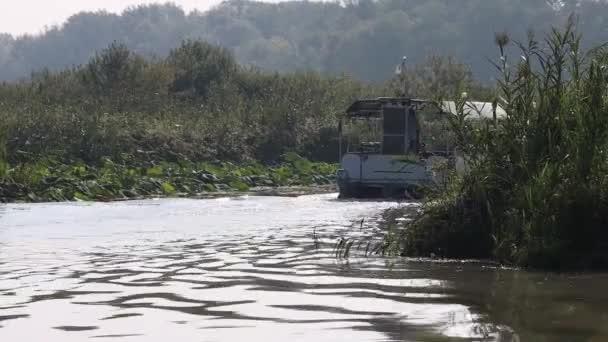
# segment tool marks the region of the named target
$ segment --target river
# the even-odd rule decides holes
[[[109,203],[0,204],[0,341],[74,341],[97,340],[136,341],[430,341],[608,341],[608,274],[560,275],[499,268],[478,262],[454,262],[366,257],[364,250],[370,240],[378,239],[377,219],[383,210],[400,204],[390,202],[338,201],[335,194],[294,197],[242,197],[198,200],[170,199]],[[363,242],[354,246],[350,258],[338,258],[333,248],[341,235]]]

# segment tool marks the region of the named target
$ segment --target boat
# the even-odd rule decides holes
[[[456,102],[444,101],[439,103],[427,100],[395,97],[382,97],[374,99],[359,100],[353,103],[346,111],[344,119],[340,121],[339,129],[340,139],[340,167],[337,173],[337,180],[341,198],[365,198],[369,197],[418,199],[423,193],[422,189],[433,187],[446,180],[448,169],[452,168],[462,173],[464,169],[464,161],[453,146],[446,146],[444,150],[427,151],[421,140],[421,132],[419,117],[421,112],[436,112],[442,114],[455,115],[457,110]],[[482,118],[496,117],[497,109],[491,103],[470,101],[465,103],[464,112],[471,117],[477,115]],[[504,117],[504,111],[499,108],[498,115]]]

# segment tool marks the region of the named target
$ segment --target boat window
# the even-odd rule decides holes
[[[385,108],[383,112],[383,135],[382,154],[399,155],[406,153],[406,112],[404,107],[398,107],[394,108]]]
[[[344,136],[345,136],[347,143],[347,151],[353,153],[380,153],[381,149],[381,137],[380,122],[379,118],[355,118],[350,121],[345,128]]]
[[[413,153],[419,153],[420,149],[419,142],[420,131],[418,123],[416,116],[416,112],[410,108],[408,116],[408,126],[407,124],[408,132],[407,132],[409,144],[408,148],[408,152]]]
[[[404,154],[405,148],[405,141],[403,136],[385,136],[384,138],[383,149],[382,153],[390,155],[399,155]]]
[[[405,119],[406,118],[404,108],[385,108],[384,111],[384,123],[383,123],[385,135],[405,135],[405,130],[406,126]]]

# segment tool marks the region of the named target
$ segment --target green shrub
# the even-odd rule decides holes
[[[608,267],[608,232],[605,228],[608,221],[608,154],[608,52],[603,46],[584,53],[580,47],[580,38],[571,22],[564,31],[553,30],[546,39],[544,48],[531,36],[527,45],[521,45],[521,61],[509,62],[504,51],[510,39],[505,35],[496,36],[501,52],[501,61],[495,65],[501,73],[496,101],[507,113],[505,118],[494,120],[466,120],[463,111],[450,121],[459,149],[466,157],[470,172],[454,181],[450,186],[431,198],[424,211],[405,232],[403,255],[428,255],[432,253],[448,257],[494,258],[504,262],[524,266],[558,269]]]

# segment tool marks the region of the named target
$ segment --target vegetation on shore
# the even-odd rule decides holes
[[[464,86],[475,92],[485,91],[474,80],[466,67],[450,58],[430,57],[423,65],[408,69],[393,83],[375,84],[365,83],[345,76],[337,77],[308,72],[285,74],[269,73],[238,65],[229,51],[202,41],[185,41],[164,59],[147,59],[132,52],[124,44],[114,43],[98,53],[86,64],[59,72],[43,70],[32,75],[31,80],[0,84],[0,197],[4,200],[29,200],[33,201],[119,198],[183,192],[191,194],[222,188],[239,189],[259,185],[259,181],[241,177],[263,177],[262,185],[324,184],[333,174],[338,157],[338,117],[355,99],[379,96],[403,91],[399,83],[416,84],[419,92],[451,92]],[[195,174],[211,172],[218,180],[201,182]],[[222,170],[217,172],[210,169],[211,165]]]
[[[308,185],[329,183],[335,172],[337,156],[337,115],[346,104],[358,97],[373,96],[376,88],[345,77],[326,77],[313,73],[280,74],[263,72],[239,66],[227,50],[198,41],[185,41],[164,60],[147,60],[131,52],[123,45],[115,43],[99,53],[87,64],[57,73],[46,71],[35,73],[29,81],[0,84],[0,201],[16,201],[104,200],[184,193],[194,195],[203,192],[243,190],[258,186]]]
[[[405,227],[399,238],[392,239],[393,249],[406,256],[435,256],[450,258],[490,258],[508,264],[537,268],[561,269],[608,268],[608,101],[608,50],[603,46],[584,52],[580,46],[581,39],[571,22],[564,31],[553,30],[541,45],[531,34],[528,44],[520,44],[521,58],[515,62],[508,59],[505,51],[510,42],[506,34],[497,35],[496,41],[501,51],[501,59],[496,65],[501,75],[496,103],[506,109],[506,117],[494,120],[467,120],[462,112],[452,120],[451,124],[459,151],[465,158],[470,170],[463,176],[455,176],[425,203],[421,214]]]
[[[198,41],[185,41],[164,60],[144,59],[117,42],[101,51],[86,64],[56,73],[43,70],[34,74],[30,81],[0,84],[0,121],[6,134],[5,141],[7,157],[12,164],[50,155],[69,160],[81,160],[90,164],[105,156],[117,161],[125,153],[143,160],[218,160],[276,162],[284,152],[294,151],[311,160],[337,161],[337,115],[356,98],[380,95],[382,89],[345,77],[328,77],[314,73],[276,74],[239,66],[227,50]]]

